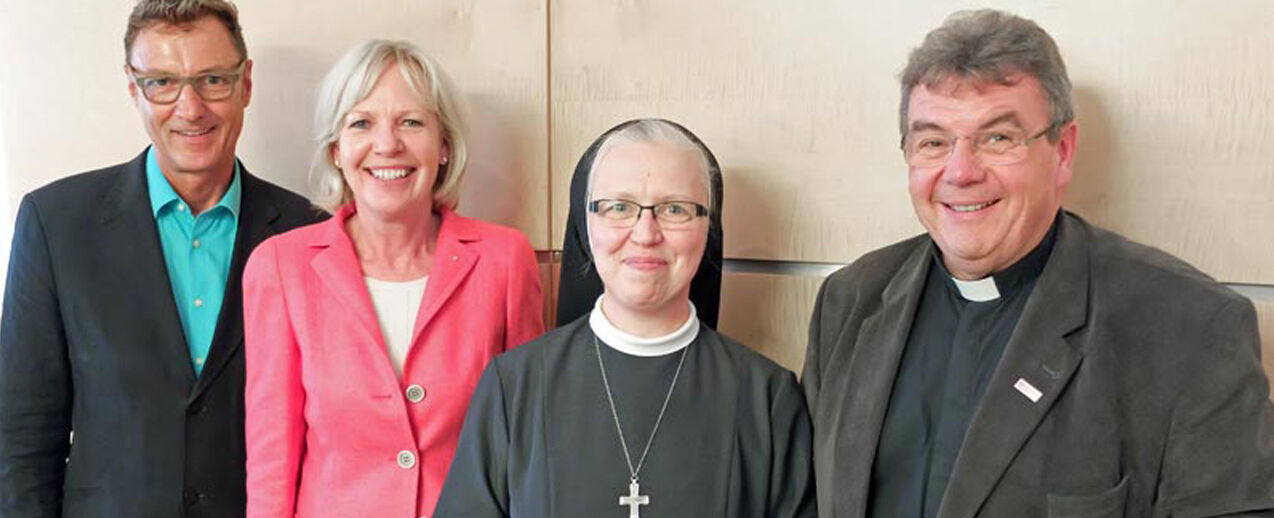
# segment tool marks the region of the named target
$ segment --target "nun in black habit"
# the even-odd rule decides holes
[[[712,221],[719,221],[721,173],[710,151],[684,127],[658,118],[624,122],[598,139],[581,160],[584,236],[580,236],[603,289],[585,315],[495,359],[487,368],[475,392],[434,518],[570,517],[815,517],[811,458],[811,425],[795,375],[706,325],[691,298],[691,283],[708,253]]]
[[[620,124],[604,133],[588,147],[575,167],[570,187],[570,205],[563,243],[563,250],[556,316],[556,326],[566,325],[591,311],[603,290],[602,282],[592,264],[592,258],[589,251],[587,226],[588,178],[597,150],[611,135],[645,119],[635,119]],[[713,329],[717,328],[722,275],[723,241],[723,229],[721,219],[721,201],[723,197],[723,183],[719,166],[715,158],[695,135],[674,121],[660,121],[678,129],[697,146],[703,149],[710,170],[711,196],[717,207],[709,216],[709,234],[703,258],[691,283],[689,299],[695,305],[700,322]]]

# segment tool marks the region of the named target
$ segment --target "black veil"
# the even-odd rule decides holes
[[[570,204],[563,245],[563,253],[559,286],[556,325],[561,326],[589,313],[604,289],[594,266],[589,251],[586,220],[586,194],[589,169],[600,146],[614,133],[644,119],[635,119],[621,123],[602,134],[589,146],[575,167],[570,186]],[[716,206],[710,213],[709,233],[703,257],[691,284],[689,298],[696,308],[698,318],[709,327],[715,329],[718,321],[722,272],[722,233],[721,210],[723,195],[723,185],[720,167],[715,157],[696,135],[678,123],[659,119],[677,129],[702,150],[708,162],[711,196]]]

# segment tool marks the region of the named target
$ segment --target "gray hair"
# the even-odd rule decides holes
[[[332,161],[330,148],[338,139],[345,117],[352,108],[369,96],[377,80],[387,67],[396,66],[423,107],[434,112],[442,127],[443,139],[449,149],[448,162],[440,166],[432,191],[434,205],[452,209],[458,205],[461,180],[466,169],[467,157],[465,108],[451,81],[439,65],[409,42],[373,40],[361,44],[348,51],[332,68],[320,83],[314,116],[314,139],[317,145],[309,172],[314,191],[314,204],[331,212],[351,201],[353,195],[342,174]]]
[[[710,215],[715,215],[719,207],[719,202],[713,188],[713,179],[721,175],[719,167],[704,144],[682,127],[663,119],[648,118],[635,120],[612,131],[603,137],[603,141],[599,145],[589,169],[585,201],[591,199],[592,179],[594,171],[605,155],[616,145],[626,143],[667,144],[680,149],[694,151],[699,160],[703,174],[704,186],[709,198],[707,206]]]
[[[140,31],[157,24],[166,24],[176,26],[188,25],[207,16],[212,16],[222,23],[228,31],[233,43],[241,58],[246,60],[248,55],[238,18],[238,12],[236,6],[228,0],[139,0],[135,5],[129,17],[124,39],[125,63],[129,63],[132,47]]]
[[[1075,118],[1074,104],[1071,95],[1071,83],[1056,44],[1047,32],[1030,20],[992,9],[955,12],[942,25],[928,34],[920,47],[912,50],[906,67],[900,76],[902,91],[899,122],[901,134],[905,137],[908,132],[908,106],[913,88],[918,85],[933,87],[947,79],[968,80],[1006,84],[1007,75],[1020,72],[1036,77],[1043,89],[1049,106],[1050,124],[1048,134],[1049,142],[1056,142],[1064,125]]]

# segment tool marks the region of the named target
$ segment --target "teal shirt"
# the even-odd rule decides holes
[[[195,217],[164,176],[158,165],[153,148],[147,154],[147,184],[152,208],[175,301],[196,376],[200,375],[210,348],[224,296],[236,236],[241,197],[240,169],[237,161],[230,186],[217,205]]]

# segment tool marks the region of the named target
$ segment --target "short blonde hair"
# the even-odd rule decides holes
[[[440,66],[411,43],[400,41],[371,40],[361,44],[348,51],[332,68],[320,83],[314,115],[314,136],[317,147],[309,171],[314,190],[314,203],[330,213],[351,201],[353,196],[340,171],[332,161],[330,148],[338,139],[345,117],[352,108],[370,95],[376,81],[388,66],[396,65],[423,106],[436,114],[443,130],[443,139],[449,150],[449,161],[440,167],[432,191],[434,204],[451,210],[458,206],[460,183],[466,169],[467,157],[465,108],[452,83]]]

